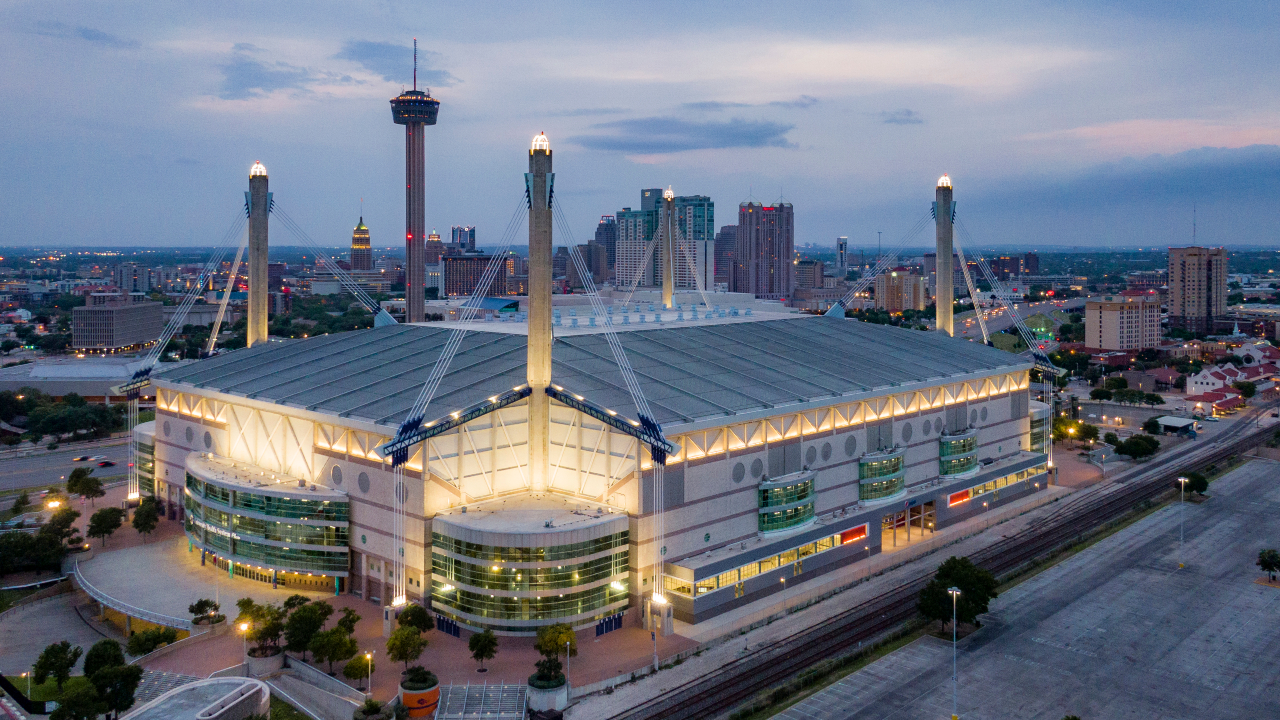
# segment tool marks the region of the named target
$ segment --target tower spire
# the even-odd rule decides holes
[[[416,77],[418,61],[418,57],[417,40],[415,36],[414,41],[414,60],[413,81],[414,89],[416,92]]]

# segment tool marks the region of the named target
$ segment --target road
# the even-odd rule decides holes
[[[0,458],[0,492],[20,488],[45,486],[65,480],[66,475],[76,466],[94,467],[94,475],[105,476],[127,474],[129,446],[122,440],[120,444],[104,446],[95,444],[87,447],[77,444],[65,450],[50,452],[42,450],[28,457]],[[97,468],[95,463],[73,463],[72,458],[82,455],[105,456],[106,460],[115,462],[117,466],[108,468]]]
[[[1280,463],[1257,459],[1212,483],[1207,503],[1171,504],[993,600],[982,631],[959,644],[958,711],[962,718],[1059,718],[1068,713],[1090,718],[1251,718],[1280,716],[1280,702],[1272,690],[1280,679],[1280,636],[1267,631],[1280,611],[1280,590],[1253,582],[1261,576],[1253,561],[1280,529],[1280,494],[1274,482]],[[859,720],[948,716],[952,707],[952,644],[928,637],[878,661],[777,716],[784,720]],[[1185,511],[1185,543],[1180,543],[1180,522]]]
[[[1045,301],[1037,303],[1016,303],[1015,307],[1021,318],[1025,319],[1038,313],[1050,314],[1053,310],[1078,310],[1084,307],[1086,298],[1074,298],[1062,301]],[[982,337],[981,328],[972,311],[955,316],[957,335],[969,339]],[[1013,327],[1014,323],[1006,310],[1001,306],[989,311],[986,322],[989,333],[994,333]]]

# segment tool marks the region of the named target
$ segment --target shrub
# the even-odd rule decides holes
[[[177,642],[177,631],[172,628],[153,628],[139,632],[136,632],[129,637],[126,647],[128,653],[136,657],[148,654],[160,646]]]
[[[953,613],[953,600],[948,591],[952,586],[960,589],[960,596],[956,598],[954,611],[958,622],[973,623],[978,615],[987,611],[989,601],[996,597],[997,581],[990,572],[975,565],[966,557],[962,558],[953,556],[940,565],[934,577],[920,593],[919,610],[927,619],[949,621]]]
[[[99,670],[108,667],[126,665],[126,660],[121,645],[113,639],[103,639],[94,644],[84,656],[83,669],[83,675],[91,677]]]
[[[438,685],[438,678],[431,672],[420,666],[409,667],[404,678],[401,682],[401,686],[410,691],[419,691],[426,690]]]

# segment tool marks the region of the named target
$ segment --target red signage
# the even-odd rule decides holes
[[[965,490],[963,491],[951,494],[948,499],[948,506],[951,507],[967,502],[971,499],[971,495],[970,490]]]
[[[848,530],[841,533],[841,545],[861,540],[867,537],[867,524]]]

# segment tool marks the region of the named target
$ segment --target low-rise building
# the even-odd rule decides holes
[[[72,347],[78,350],[97,351],[116,351],[140,347],[153,342],[159,338],[164,322],[163,307],[161,303],[149,302],[119,303],[74,308],[72,312]]]

